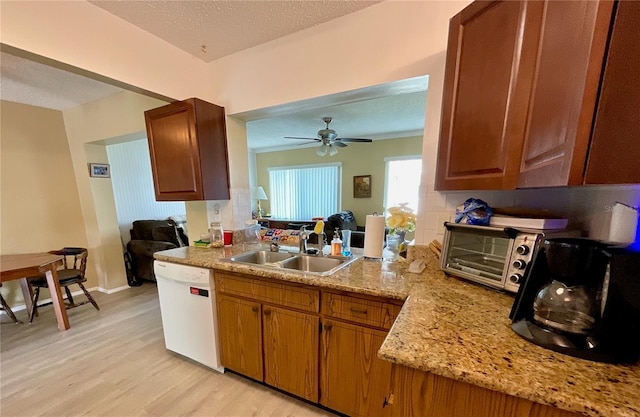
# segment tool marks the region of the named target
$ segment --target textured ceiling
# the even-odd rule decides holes
[[[71,108],[118,93],[123,89],[114,86],[33,61],[2,52],[0,56],[0,98],[4,100],[57,110],[65,110]]]
[[[380,1],[348,0],[328,0],[318,1],[312,0],[278,1],[273,0],[229,1],[218,0],[212,1],[129,1],[90,0],[93,4],[127,21],[189,53],[207,62],[305,29],[371,6]]]
[[[283,138],[287,136],[316,138],[318,130],[326,128],[322,118],[328,116],[333,118],[330,128],[336,131],[339,137],[349,137],[379,139],[398,138],[412,136],[419,136],[423,135],[426,101],[426,91],[391,95],[364,100],[353,103],[320,106],[275,117],[271,117],[247,122],[248,147],[259,152],[285,149],[303,145],[319,146],[317,142]],[[366,146],[366,144],[349,144],[349,146]]]

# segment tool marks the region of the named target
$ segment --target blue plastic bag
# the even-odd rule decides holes
[[[455,223],[465,223],[475,225],[488,225],[492,214],[492,211],[489,205],[481,199],[469,198],[461,205],[456,208],[456,212]]]

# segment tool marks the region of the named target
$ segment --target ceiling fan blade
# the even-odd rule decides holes
[[[290,139],[294,139],[307,140],[320,141],[322,140],[317,138],[299,137],[285,137],[283,138]]]
[[[368,143],[372,142],[372,139],[358,138],[337,138],[336,141],[349,142],[364,142]]]
[[[339,147],[346,147],[347,145],[339,141],[334,141],[332,144]]]

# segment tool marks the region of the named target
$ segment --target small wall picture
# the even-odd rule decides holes
[[[89,164],[90,172],[90,176],[92,177],[96,177],[109,178],[110,176],[110,168],[109,164],[91,163]]]
[[[371,198],[371,175],[362,175],[360,176],[354,176],[354,181],[353,185],[354,189],[354,198]]]

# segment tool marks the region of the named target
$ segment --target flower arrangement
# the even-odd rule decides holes
[[[398,206],[391,207],[387,210],[389,215],[386,220],[386,225],[391,229],[389,233],[394,234],[397,232],[410,232],[415,230],[416,216],[411,208],[407,207],[407,203],[402,203]]]

